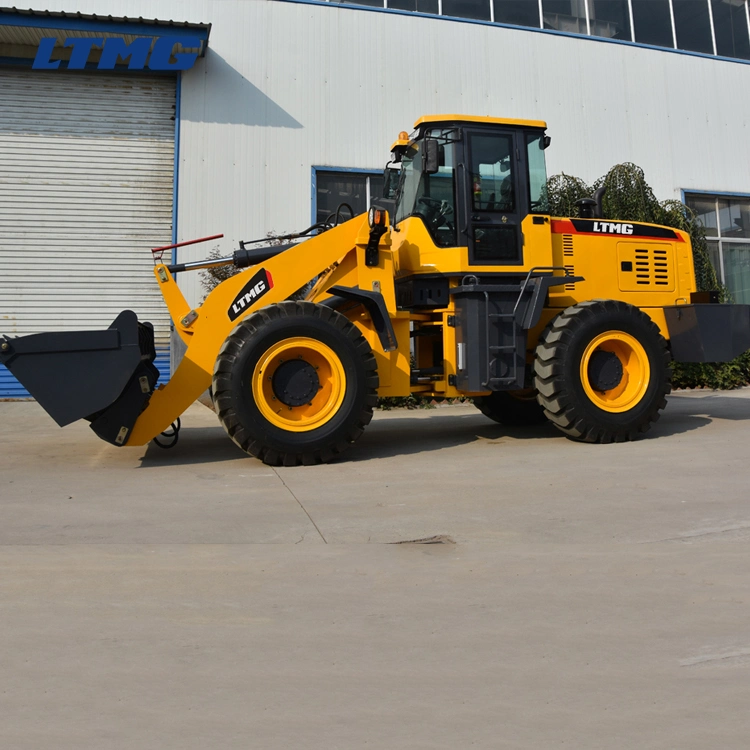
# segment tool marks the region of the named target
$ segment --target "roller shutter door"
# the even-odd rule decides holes
[[[121,310],[130,309],[155,326],[158,365],[163,379],[169,375],[169,317],[153,276],[150,248],[171,243],[172,229],[176,79],[167,76],[82,74],[0,69],[0,314],[0,333],[13,336],[46,331],[106,328]],[[5,368],[0,366],[0,397],[24,396],[25,392]]]

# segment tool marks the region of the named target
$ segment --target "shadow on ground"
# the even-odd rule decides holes
[[[665,413],[673,411],[693,416],[705,416],[712,419],[743,420],[750,420],[750,400],[727,395],[723,395],[719,392],[712,392],[708,395],[693,398],[684,396],[701,393],[693,391],[677,391],[672,397]]]
[[[679,392],[669,399],[668,407],[663,411],[660,419],[652,428],[646,437],[653,439],[674,435],[700,428],[709,424],[715,419],[735,421],[743,420],[750,420],[750,402],[745,399],[721,395],[709,395],[696,398],[692,397],[680,397]]]
[[[471,443],[478,440],[495,441],[503,438],[522,439],[566,439],[550,423],[532,427],[506,427],[492,421],[480,414],[453,414],[440,413],[431,418],[425,416],[381,418],[368,427],[365,434],[343,460],[360,461],[441,450]]]
[[[503,438],[518,439],[542,439],[565,440],[564,436],[550,424],[533,427],[506,427],[495,423],[480,414],[456,414],[446,410],[437,410],[429,415],[407,416],[402,412],[379,414],[356,445],[342,457],[342,461],[360,461],[441,450],[474,442],[478,439],[493,441]],[[660,419],[642,439],[659,439],[692,431],[710,424],[714,419],[735,420],[750,420],[750,401],[729,396],[711,395],[695,398],[685,398],[678,395],[672,398]],[[248,458],[229,438],[219,425],[214,427],[182,428],[179,442],[174,449],[163,450],[151,443],[142,459],[141,468],[210,463]]]
[[[247,454],[235,445],[221,426],[211,427],[183,427],[179,434],[179,441],[173,448],[163,449],[151,442],[141,460],[140,468],[158,468],[167,466],[194,465],[204,463],[210,463],[249,458]]]

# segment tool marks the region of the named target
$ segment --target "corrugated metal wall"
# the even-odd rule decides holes
[[[175,79],[169,77],[46,73],[8,69],[0,71],[0,314],[0,333],[11,335],[107,327],[121,310],[130,308],[155,325],[160,370],[168,376],[169,318],[153,276],[150,247],[171,243],[173,198]],[[0,368],[0,396],[23,395],[22,389],[5,368]]]
[[[642,165],[659,198],[679,198],[681,189],[750,193],[750,97],[750,65],[665,51],[525,30],[379,12],[334,5],[308,5],[267,0],[162,0],[156,5],[145,0],[61,0],[47,5],[50,9],[209,22],[212,27],[207,55],[182,76],[178,231],[180,240],[224,231],[219,249],[229,254],[237,241],[306,227],[311,217],[311,166],[322,165],[373,169],[382,168],[396,134],[424,113],[454,112],[547,120],[554,143],[547,153],[550,172],[564,171],[592,181],[616,163],[628,160]],[[201,298],[198,274],[183,274],[180,282],[193,304]],[[201,245],[179,251],[182,260],[203,258],[211,248]]]

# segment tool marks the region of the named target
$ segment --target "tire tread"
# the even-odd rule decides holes
[[[540,337],[535,356],[535,384],[538,394],[537,398],[546,416],[558,429],[571,438],[582,442],[597,443],[623,442],[635,439],[650,429],[651,425],[659,419],[661,410],[667,405],[666,397],[671,391],[671,357],[664,339],[655,323],[641,310],[627,303],[615,300],[602,300],[596,299],[579,303],[564,310],[551,321]],[[636,426],[609,427],[592,423],[583,413],[564,376],[570,346],[575,338],[576,331],[590,320],[603,314],[622,316],[637,325],[643,326],[648,336],[659,342],[660,360],[657,364],[665,374],[663,387],[660,393],[654,394],[653,401],[640,423]]]
[[[377,389],[379,385],[376,360],[369,345],[355,325],[341,314],[327,307],[304,301],[286,301],[263,308],[252,314],[235,327],[222,346],[218,355],[213,378],[213,394],[219,419],[230,438],[245,452],[272,466],[312,465],[331,461],[350,447],[363,433],[373,416],[373,408],[378,402]],[[355,345],[355,349],[364,366],[366,394],[363,405],[354,419],[349,422],[344,436],[317,450],[279,450],[270,446],[243,425],[232,394],[231,378],[241,351],[255,335],[267,325],[280,318],[315,318],[333,326]]]

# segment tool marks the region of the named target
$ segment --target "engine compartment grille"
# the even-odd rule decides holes
[[[637,248],[635,251],[635,262],[636,284],[643,285],[670,286],[670,270],[666,248]]]
[[[562,241],[564,267],[565,269],[566,275],[573,276],[575,275],[575,269],[573,261],[574,253],[573,236],[569,234],[564,234]],[[563,288],[567,291],[571,291],[575,290],[575,284],[565,284]]]

